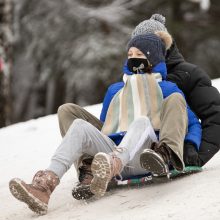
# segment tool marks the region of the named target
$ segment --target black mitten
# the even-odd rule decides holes
[[[198,153],[195,147],[192,143],[188,142],[185,142],[184,145],[184,157],[183,155],[185,166],[199,166]]]

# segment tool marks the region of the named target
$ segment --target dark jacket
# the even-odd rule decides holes
[[[199,149],[201,141],[201,126],[198,119],[188,106],[187,108],[188,116],[188,132],[185,138],[185,142],[189,142],[194,145],[196,149]],[[161,73],[163,79],[159,84],[161,88],[163,94],[163,98],[165,98],[174,93],[180,93],[183,97],[184,95],[180,89],[179,89],[175,83],[170,82],[166,81],[167,74],[167,70],[164,62],[155,67],[155,72],[157,72]],[[107,112],[111,101],[115,94],[124,87],[124,82],[117,82],[119,83],[112,84],[108,89],[103,102],[103,105],[100,117],[100,119],[103,123],[105,121]],[[123,137],[125,133],[126,132],[122,132],[118,133],[109,135],[110,138],[118,145]],[[123,69],[124,73],[129,75],[133,74],[128,69],[126,63]]]
[[[197,165],[202,166],[210,160],[218,151],[220,147],[220,94],[216,88],[212,87],[210,78],[202,69],[197,66],[190,63],[184,61],[183,56],[179,52],[177,47],[174,42],[171,48],[167,54],[166,61],[168,73],[167,80],[176,83],[180,89],[184,92],[187,102],[191,108],[201,120],[202,126],[202,141],[199,150],[198,154],[199,156]]]

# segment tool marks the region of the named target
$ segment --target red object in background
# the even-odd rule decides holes
[[[0,72],[3,72],[4,62],[2,58],[0,58]]]

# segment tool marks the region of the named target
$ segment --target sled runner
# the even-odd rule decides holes
[[[180,172],[176,170],[175,169],[170,171],[170,178],[165,177],[167,176],[161,177],[153,177],[150,172],[144,176],[142,176],[132,177],[126,180],[115,180],[115,181],[113,184],[111,181],[111,185],[110,188],[120,186],[127,186],[138,185],[142,185],[154,183],[159,182],[166,182],[170,180],[174,179],[178,177],[187,175],[200,172],[202,171],[202,168],[197,166],[188,166],[181,172]]]

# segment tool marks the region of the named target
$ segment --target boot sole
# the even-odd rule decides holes
[[[77,186],[73,188],[72,193],[73,198],[75,198],[77,200],[81,200],[85,199],[85,200],[89,199],[93,196],[95,195],[91,192],[90,187],[90,185],[83,185],[81,186]]]
[[[23,187],[22,182],[21,180],[16,178],[10,181],[9,186],[11,192],[14,197],[20,201],[21,201],[27,204],[30,209],[34,212],[40,215],[44,215],[47,213],[48,205],[44,203],[38,199],[28,192],[24,186]]]
[[[152,150],[150,149],[145,149],[140,156],[140,163],[142,167],[143,168],[152,173],[152,175],[156,177],[157,176],[167,176],[169,179],[169,171],[168,166],[164,163],[163,158]]]
[[[110,174],[111,168],[110,161],[108,157],[106,157],[104,153],[99,153],[99,154],[95,156],[91,165],[92,175],[93,173],[93,178],[91,182],[90,189],[92,193],[98,197],[104,196],[105,193],[107,189],[108,184],[111,179]]]

